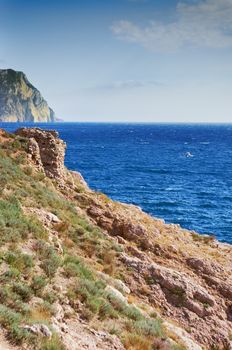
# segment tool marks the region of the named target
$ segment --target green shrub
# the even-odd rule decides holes
[[[19,324],[21,320],[22,319],[20,314],[3,305],[0,304],[0,324],[8,329],[13,325]]]
[[[2,303],[7,304],[8,302],[8,300],[12,300],[13,298],[11,288],[9,285],[3,285],[0,289],[0,299]]]
[[[25,270],[30,269],[33,267],[34,263],[33,264],[33,259],[30,255],[21,253],[19,250],[15,250],[17,251],[9,251],[5,254],[4,258],[7,263],[11,266],[18,269],[20,272],[24,272]]]
[[[31,284],[31,287],[35,293],[39,295],[43,290],[47,283],[46,279],[42,276],[33,276]]]
[[[132,306],[127,306],[124,311],[124,313],[128,318],[133,320],[136,321],[143,319],[143,315],[141,313],[136,307]]]
[[[28,302],[31,298],[32,296],[32,292],[31,288],[26,285],[22,283],[14,283],[13,286],[13,292],[17,293],[21,298],[24,302]]]
[[[8,270],[2,275],[1,276],[1,280],[16,280],[20,278],[21,274],[21,272],[17,269],[13,267]]]
[[[25,164],[26,160],[26,155],[23,153],[22,153],[18,155],[15,160],[16,164],[17,164],[21,165],[19,164]]]
[[[43,294],[43,297],[44,301],[49,302],[47,303],[53,304],[58,298],[58,297],[57,293],[53,292],[54,291],[50,291],[48,292]]]
[[[28,314],[29,308],[28,309],[28,304],[23,303],[26,302],[30,299],[31,295],[30,291],[27,290],[27,286],[22,285],[15,287],[14,282],[13,285],[9,284],[6,284],[1,287],[0,292],[0,297],[1,303],[5,305],[6,307],[10,307],[13,310],[25,315]]]
[[[118,318],[118,313],[116,311],[109,302],[103,299],[103,300],[100,306],[98,311],[99,317],[102,320],[109,318]]]
[[[30,233],[36,234],[37,235],[41,234],[41,231],[44,232],[44,230],[41,225],[35,220],[24,215],[21,208],[19,201],[16,197],[12,196],[6,200],[0,199],[0,239],[2,243],[9,242],[17,242],[23,239],[26,239]]]
[[[55,274],[58,268],[61,264],[61,259],[57,254],[52,246],[50,246],[44,242],[42,241],[38,241],[36,249],[42,261],[41,266],[41,267],[49,278],[53,277]]]
[[[125,314],[127,313],[127,309],[128,307],[126,303],[117,297],[113,294],[108,292],[107,297],[110,303],[113,307],[114,309],[123,314]]]
[[[50,254],[49,258],[45,259],[42,263],[41,266],[44,271],[49,278],[50,276],[50,278],[54,276],[58,268],[61,264],[61,260],[59,256],[54,252]]]
[[[145,319],[141,320],[134,322],[133,327],[137,333],[147,336],[158,337],[164,337],[164,331],[161,320],[159,319],[153,320],[155,319]]]
[[[59,338],[58,337],[57,335],[53,335],[52,338],[53,339],[45,340],[43,341],[40,347],[40,350],[66,350],[66,348]]]
[[[93,274],[77,257],[69,256],[67,256],[64,261],[64,267],[65,275],[68,277],[75,277],[73,276],[79,277],[85,279],[93,280],[94,279]]]
[[[7,336],[10,341],[14,344],[19,345],[23,343],[26,339],[30,344],[30,339],[34,338],[33,337],[32,334],[18,325],[13,323],[8,331],[8,335]]]
[[[4,242],[17,242],[18,240],[27,238],[28,234],[30,231],[30,225],[28,220],[23,214],[19,203],[16,198],[12,198],[9,200],[0,200],[0,228],[1,240]]]

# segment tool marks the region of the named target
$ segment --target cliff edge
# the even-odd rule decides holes
[[[44,99],[39,91],[29,82],[25,74],[22,72],[15,71],[11,69],[4,69],[0,71],[0,122],[55,122],[55,115],[53,110],[49,107],[47,103]]]
[[[68,171],[64,165],[65,144],[56,131],[47,131],[37,128],[21,128],[13,135],[1,130],[0,135],[0,255],[1,259],[0,270],[0,341],[16,349],[98,350],[175,350],[232,349],[232,245],[220,243],[211,236],[201,235],[147,215],[138,207],[113,201],[103,194],[92,191],[79,173]]]

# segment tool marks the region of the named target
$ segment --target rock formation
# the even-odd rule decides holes
[[[40,128],[19,128],[15,133],[15,134],[29,139],[28,150],[29,155],[30,154],[31,158],[39,170],[44,171],[47,176],[61,181],[61,180],[65,178],[65,174],[64,159],[66,146],[65,142],[60,139],[58,132],[50,130],[44,130]]]
[[[166,224],[161,220],[149,216],[138,207],[112,201],[105,195],[92,191],[78,173],[68,171],[64,166],[65,143],[59,139],[57,132],[42,130],[38,128],[16,130],[16,136],[0,131],[0,167],[1,171],[0,212],[0,251],[2,262],[0,266],[0,323],[8,339],[15,340],[21,328],[36,337],[39,345],[34,349],[44,349],[40,344],[58,341],[54,348],[72,350],[87,349],[114,350],[183,350],[225,350],[232,349],[232,245],[220,243],[210,236],[199,235],[195,232],[183,229],[178,225]],[[18,208],[13,221],[5,213],[6,223],[3,215],[8,207],[12,210],[12,204]],[[11,318],[4,318],[3,314],[12,315],[12,309],[18,312],[13,331],[10,327]],[[21,319],[18,310],[25,310],[25,299],[32,311]],[[28,338],[16,340],[22,350]],[[46,323],[40,320],[46,306]],[[48,177],[44,179],[38,175],[42,172]],[[10,242],[14,239],[14,245],[9,246],[8,235]],[[11,236],[15,226],[16,237]],[[30,341],[26,348],[31,350]],[[15,264],[14,255],[19,258]],[[26,163],[20,161],[26,157]]]
[[[15,71],[11,69],[0,70],[0,121],[5,122],[51,122],[55,121],[55,115],[52,109],[48,105],[41,95],[39,91],[29,82],[25,74],[22,72]]]

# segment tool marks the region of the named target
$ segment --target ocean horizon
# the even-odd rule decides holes
[[[57,130],[67,144],[65,164],[71,170],[79,171],[88,183],[91,188],[109,195],[112,199],[140,206],[144,211],[169,223],[179,224],[184,228],[202,233],[215,235],[220,241],[232,243],[231,227],[232,223],[232,175],[231,165],[232,153],[232,124],[184,123],[127,123],[60,122],[47,124],[41,123],[0,123],[0,127],[8,131],[13,131],[20,127],[30,126]]]

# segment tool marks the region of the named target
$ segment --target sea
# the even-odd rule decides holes
[[[200,233],[215,235],[220,241],[232,243],[232,124],[215,125],[211,124],[138,124],[72,123],[32,124],[0,123],[0,127],[12,131],[23,126],[36,126],[46,129],[54,129],[58,131],[61,137],[67,144],[65,163],[68,168],[81,172],[87,182],[92,189],[103,192],[113,199],[127,203],[132,203],[139,206],[146,212],[156,217],[162,218],[168,223],[176,223],[187,229],[194,230]]]

